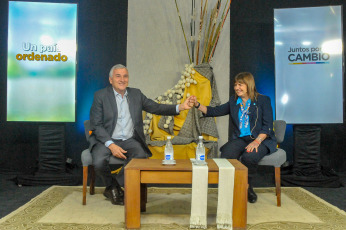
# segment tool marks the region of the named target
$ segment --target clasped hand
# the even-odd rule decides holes
[[[194,105],[195,106],[196,97],[195,96],[191,96],[187,98],[179,107],[179,109],[180,111],[185,110],[191,109]]]

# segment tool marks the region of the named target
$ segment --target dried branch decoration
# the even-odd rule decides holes
[[[202,50],[202,63],[210,63],[215,52],[216,47],[226,19],[230,10],[231,0],[227,0],[226,4],[224,6],[223,13],[219,19],[219,14],[221,6],[221,0],[217,0],[216,5],[212,8],[209,19],[207,18],[208,6],[208,0],[206,0],[203,4],[203,0],[201,0],[199,22],[198,36],[196,45],[195,33],[196,13],[195,1],[197,0],[192,0],[191,19],[190,23],[191,43],[191,47],[192,59],[190,53],[190,49],[187,41],[178,6],[177,1],[175,0],[177,11],[181,26],[185,41],[190,63],[195,63],[195,65],[199,65],[200,55],[200,50]],[[203,26],[204,28],[204,35],[202,35]]]

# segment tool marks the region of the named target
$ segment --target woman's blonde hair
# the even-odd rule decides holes
[[[236,75],[234,79],[234,84],[239,82],[240,83],[245,84],[247,87],[247,92],[251,101],[257,100],[257,96],[260,94],[257,91],[254,78],[252,74],[248,72],[241,72]],[[237,97],[239,96],[235,95],[235,99],[237,99]]]

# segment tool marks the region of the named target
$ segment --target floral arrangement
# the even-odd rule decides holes
[[[156,97],[154,101],[161,104],[173,104],[174,101],[177,105],[181,103],[184,96],[184,93],[185,89],[191,86],[191,84],[197,85],[197,81],[194,78],[195,70],[193,69],[194,65],[192,64],[185,64],[185,70],[181,72],[181,78],[175,86],[170,89],[167,90],[164,94],[157,97]],[[150,128],[150,124],[153,117],[153,115],[149,113],[147,113],[145,118],[143,122],[144,122],[144,134],[149,134],[153,132]],[[167,116],[164,126],[165,129],[168,129],[169,124],[174,121],[173,120],[173,116]],[[187,97],[191,96],[187,92],[186,97]]]
[[[197,14],[196,5],[196,0],[192,0],[190,28],[191,51],[192,57],[190,54],[190,48],[188,44],[177,1],[175,0],[175,3],[179,19],[184,37],[187,51],[190,63],[185,65],[185,69],[181,73],[181,77],[175,86],[168,90],[162,95],[155,98],[155,102],[162,104],[180,104],[184,96],[184,90],[193,84],[197,85],[197,81],[193,78],[195,73],[194,66],[203,63],[211,63],[222,29],[230,9],[231,0],[227,0],[226,4],[224,5],[222,13],[220,17],[221,0],[217,0],[215,5],[212,8],[210,13],[208,13],[208,0],[201,0],[199,22],[197,22],[196,12]],[[143,127],[145,136],[151,134],[153,132],[150,128],[150,124],[154,115],[147,113],[145,116]],[[163,128],[168,130],[170,124],[174,124],[173,116],[166,116]],[[199,23],[198,30],[198,36],[196,40],[195,28],[196,22]],[[187,92],[186,98],[190,96]]]

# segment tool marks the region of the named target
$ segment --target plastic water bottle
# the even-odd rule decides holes
[[[167,141],[165,147],[164,153],[165,155],[165,159],[166,161],[170,161],[174,160],[174,156],[173,147],[171,141],[171,136],[167,136]]]
[[[199,136],[199,141],[197,145],[196,152],[196,160],[197,164],[205,164],[205,148],[203,142],[203,136]]]

